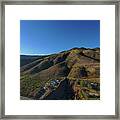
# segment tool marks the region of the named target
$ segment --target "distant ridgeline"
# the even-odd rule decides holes
[[[20,72],[20,91],[21,99],[25,99],[25,98],[29,99],[50,100],[75,100],[73,99],[80,100],[87,100],[92,99],[96,100],[100,99],[100,48],[92,48],[94,49],[86,48],[72,48],[72,49],[58,53],[44,56],[33,56],[21,55],[20,58],[20,67],[21,65]]]
[[[20,65],[21,67],[29,63],[34,61],[35,60],[39,59],[40,58],[46,57],[47,56],[43,56],[35,55],[36,56],[32,55],[20,55]]]

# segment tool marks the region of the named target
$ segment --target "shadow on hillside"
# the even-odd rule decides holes
[[[70,84],[69,79],[65,78],[65,80],[63,80],[60,84],[60,85],[56,90],[51,92],[48,96],[44,97],[43,100],[70,100],[74,99],[74,95],[75,97],[74,92]]]

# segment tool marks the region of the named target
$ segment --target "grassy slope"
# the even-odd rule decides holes
[[[52,79],[60,79],[68,76],[69,80],[77,80],[75,79],[81,80],[95,82],[99,83],[100,63],[100,52],[99,48],[93,49],[83,49],[75,48],[68,51],[64,51],[60,53],[53,55],[46,56],[41,58],[41,57],[38,58],[21,67],[21,81],[20,83],[21,87],[20,87],[22,97],[23,96],[30,97],[34,97],[38,92],[40,87],[46,85],[44,84]],[[84,72],[84,76],[82,75]]]

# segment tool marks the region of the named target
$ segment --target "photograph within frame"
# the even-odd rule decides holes
[[[100,100],[100,20],[20,20],[20,37],[21,43],[20,47],[21,51],[20,62],[20,91],[21,99],[34,100]]]

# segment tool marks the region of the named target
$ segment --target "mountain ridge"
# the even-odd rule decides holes
[[[89,79],[85,81],[87,81],[99,84],[100,70],[100,48],[80,48],[74,47],[74,48],[54,54],[49,55],[45,56],[32,56],[32,60],[23,65],[22,61],[21,59],[21,64],[22,64],[20,69],[21,73],[21,81],[20,79],[21,85],[21,89],[20,87],[21,92],[21,96],[28,97],[33,97],[33,99],[36,95],[35,94],[38,94],[39,88],[44,86],[48,83],[54,79],[62,80],[66,78],[70,80],[69,81],[79,80],[79,82],[83,79]],[[34,94],[35,95],[32,95],[32,91]]]

